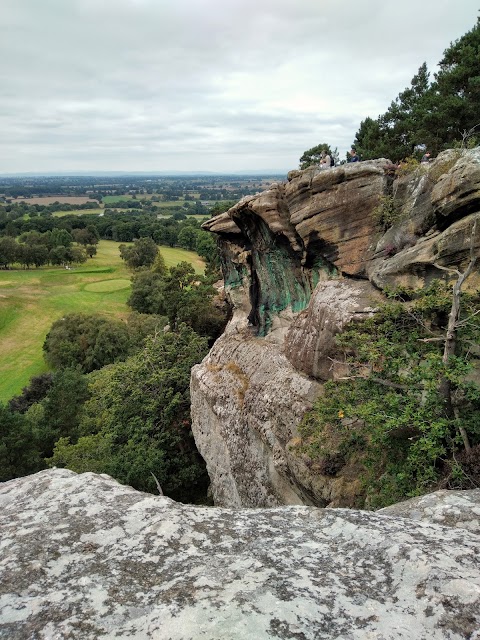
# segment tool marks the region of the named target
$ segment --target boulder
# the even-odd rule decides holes
[[[351,281],[345,280],[331,280],[319,283],[314,291],[307,309],[298,315],[291,324],[285,339],[285,354],[295,369],[309,376],[323,381],[335,378],[337,373],[345,371],[334,357],[338,349],[335,342],[335,336],[342,331],[344,326],[349,322],[363,319],[372,313],[375,307],[382,301],[382,297],[368,281]]]
[[[107,476],[53,469],[0,485],[1,557],[0,638],[11,640],[88,640],[130,638],[146,640],[265,640],[277,639],[328,640],[380,639],[451,640],[478,639],[480,626],[480,597],[479,536],[464,529],[367,512],[298,507],[246,510],[204,508],[178,504],[167,498],[143,494],[119,484]]]
[[[435,211],[440,217],[448,219],[440,222],[445,226],[449,222],[448,218],[455,220],[471,213],[480,211],[480,147],[469,150],[452,149],[442,153],[429,168],[429,177],[434,184],[431,196],[432,204]]]
[[[372,214],[378,205],[380,197],[386,194],[388,178],[385,174],[385,159],[346,165],[323,171],[313,168],[289,174],[290,180],[285,188],[285,198],[290,214],[290,219],[302,241],[309,256],[319,255],[328,263],[346,276],[364,276],[366,263],[370,257],[370,249],[373,240],[379,232],[377,224]]]
[[[433,233],[419,239],[413,247],[407,247],[388,259],[378,259],[371,262],[368,269],[371,282],[380,289],[393,288],[400,286],[416,289],[425,287],[435,279],[443,280],[447,277],[445,271],[436,265],[464,271],[471,257],[470,248],[474,221],[477,220],[477,231],[473,244],[473,250],[475,254],[480,255],[480,212],[464,217],[450,225],[445,231]],[[477,268],[472,274],[466,283],[470,290],[474,290],[480,286],[480,276]],[[452,271],[450,278],[455,278],[459,277]]]
[[[420,522],[427,522],[468,530],[480,536],[480,489],[474,490],[443,490],[421,496],[378,510],[377,513],[397,517],[401,517]]]

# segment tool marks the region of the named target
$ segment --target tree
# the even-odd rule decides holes
[[[160,250],[158,250],[154,261],[151,267],[151,271],[156,274],[163,277],[169,272],[166,265],[165,260]]]
[[[74,313],[69,314],[54,322],[45,340],[43,347],[46,360],[55,369],[79,367],[84,374],[119,360],[126,358],[129,353],[130,345],[129,332],[127,327],[122,321],[108,318],[98,315],[91,315]]]
[[[69,437],[74,441],[78,440],[80,422],[84,404],[89,396],[87,379],[80,371],[72,369],[63,369],[54,373],[53,382],[45,398],[38,404],[32,405],[28,410],[27,415],[38,433],[39,448],[42,458],[51,456],[55,442],[62,437]],[[39,411],[33,411],[36,407]]]
[[[196,230],[189,226],[183,226],[178,235],[178,242],[179,246],[188,250],[194,250],[196,245],[197,237]]]
[[[190,263],[183,262],[175,266],[171,267],[165,275],[150,272],[141,272],[132,278],[132,292],[127,304],[132,308],[141,313],[153,313],[163,316],[167,316],[170,327],[175,330],[181,322],[191,327],[201,335],[214,339],[219,336],[225,325],[227,313],[212,304],[217,292],[208,277],[197,274]]]
[[[0,403],[0,482],[4,482],[14,478],[34,473],[46,467],[40,455],[37,435],[27,419],[19,413],[14,413]]]
[[[95,255],[97,254],[97,247],[94,245],[93,245],[90,244],[85,247],[87,255],[91,258]]]
[[[76,445],[63,440],[58,442],[49,464],[68,467],[76,471],[93,470],[110,474],[118,480],[141,490],[157,493],[155,475],[166,494],[177,500],[192,501],[205,496],[208,480],[204,463],[196,450],[190,427],[189,381],[191,367],[203,358],[207,350],[206,340],[184,325],[176,332],[161,333],[148,339],[143,350],[126,361],[101,370],[92,375],[90,387],[91,398],[85,404],[81,427],[81,437]]]
[[[206,232],[201,229],[197,231],[195,249],[196,253],[206,261],[207,266],[206,273],[214,273],[220,276],[220,257],[217,240],[212,233]]]
[[[434,265],[438,268],[453,271],[458,275],[458,280],[454,283],[452,291],[452,305],[450,310],[444,342],[444,347],[442,361],[445,367],[445,373],[440,382],[439,389],[443,402],[445,413],[448,419],[458,419],[459,415],[458,406],[455,406],[455,379],[449,374],[450,364],[455,357],[457,348],[458,332],[459,327],[466,322],[471,321],[471,319],[460,321],[461,307],[461,294],[462,286],[473,271],[477,258],[475,254],[475,241],[477,220],[475,219],[472,228],[470,242],[470,260],[463,274],[457,270],[448,269],[438,264]],[[458,420],[458,426],[466,451],[469,452],[471,448],[467,431],[462,421]]]
[[[147,337],[152,336],[163,331],[167,323],[167,319],[165,317],[153,314],[144,314],[136,312],[129,313],[127,320],[127,324],[130,337],[130,351],[132,355],[142,348]]]
[[[120,256],[126,263],[129,268],[134,269],[151,266],[154,262],[159,248],[151,238],[141,238],[134,241],[132,246],[120,245]]]
[[[80,264],[86,262],[87,258],[86,252],[83,248],[78,246],[77,247],[67,247],[65,255],[65,262],[68,264],[73,264],[71,263]]]
[[[433,83],[430,82],[426,64],[422,65],[412,80],[411,86],[405,89],[392,103],[386,113],[374,120],[367,118],[362,122],[355,138],[355,146],[363,159],[386,157],[397,161],[411,155],[416,145],[424,145],[434,154],[444,149],[459,144],[466,132],[474,130],[480,123],[478,106],[480,102],[480,17],[475,27],[445,50]]]
[[[132,277],[131,293],[127,303],[131,308],[140,313],[145,314],[152,314],[159,313],[162,304],[161,300],[162,294],[160,288],[160,284],[164,274],[150,271],[140,271]]]
[[[50,237],[50,241],[52,248],[63,247],[70,247],[73,241],[72,235],[65,229],[57,227],[52,230]]]
[[[321,143],[316,146],[309,149],[303,153],[299,160],[300,164],[300,169],[305,169],[312,165],[317,164],[320,162],[321,155],[322,151],[331,156],[332,156],[332,151],[330,147],[327,143]]]
[[[4,237],[0,237],[0,266],[7,270],[12,263],[16,262],[19,252],[19,246],[13,237],[6,236]]]
[[[477,18],[477,23],[469,32],[453,43],[445,51],[442,59],[439,63],[439,70],[435,75],[435,81],[432,88],[432,92],[435,97],[434,108],[429,116],[430,130],[436,130],[436,134],[444,146],[460,139],[464,131],[468,131],[480,123],[479,105],[480,101],[480,18]]]
[[[356,135],[354,145],[361,158],[365,160],[383,157],[395,160],[400,160],[412,154],[416,145],[424,143],[426,134],[422,126],[424,116],[426,112],[426,104],[430,92],[428,66],[424,63],[412,79],[410,87],[405,88],[391,104],[386,113],[378,117],[375,121],[368,117],[362,122]]]
[[[472,444],[480,444],[480,388],[469,376],[475,356],[470,348],[480,342],[480,319],[478,313],[478,296],[459,292],[461,282],[457,281],[453,293],[446,284],[436,281],[424,290],[395,293],[398,299],[381,306],[374,316],[359,323],[351,323],[337,339],[338,346],[344,350],[343,366],[347,365],[350,371],[343,379],[325,384],[325,393],[305,419],[301,432],[307,443],[305,450],[325,472],[334,474],[349,460],[355,460],[356,468],[364,486],[369,487],[368,504],[373,508],[383,506],[432,490],[442,480],[442,486],[459,487],[465,479],[457,456]]]
[[[53,377],[52,373],[44,373],[37,376],[33,376],[30,380],[29,386],[23,388],[22,392],[19,396],[15,396],[9,401],[8,406],[11,411],[19,413],[24,413],[34,404],[41,401],[45,397],[52,385],[53,381]]]

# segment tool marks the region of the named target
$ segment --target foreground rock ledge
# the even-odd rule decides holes
[[[480,618],[480,537],[466,530],[359,511],[321,509],[301,506],[251,510],[233,510],[180,505],[166,498],[142,494],[103,475],[73,473],[66,470],[50,470],[0,485],[1,539],[0,638],[9,640],[118,639],[272,639],[434,639],[479,638]]]

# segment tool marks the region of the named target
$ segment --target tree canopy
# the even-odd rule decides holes
[[[80,367],[81,371],[85,373],[98,369],[117,360],[126,358],[128,354],[130,345],[128,328],[121,320],[109,319],[99,315],[74,313],[69,314],[53,323],[52,327],[46,337],[43,347],[47,362],[55,368]]]
[[[128,246],[124,245],[120,245],[119,249],[121,258],[124,260],[129,268],[134,269],[142,267],[150,267],[154,262],[158,251],[158,247],[155,242],[155,241],[148,237],[144,237],[133,241],[133,245]]]
[[[472,132],[473,143],[479,142],[474,133],[480,134],[480,17],[475,27],[447,48],[439,64],[439,69],[431,83],[426,63],[422,64],[410,84],[391,104],[387,111],[375,119],[368,117],[362,121],[356,135],[354,143],[362,159],[370,159],[384,157],[397,161],[413,155],[417,148],[420,155],[425,148],[435,155],[442,150],[460,144],[468,131]]]
[[[149,338],[143,350],[123,363],[116,364],[93,373],[89,387],[90,399],[84,404],[79,439],[62,438],[57,443],[50,464],[67,467],[75,471],[93,471],[106,473],[140,490],[156,492],[156,477],[166,494],[178,500],[191,501],[205,493],[208,480],[204,463],[196,450],[190,427],[189,383],[191,367],[203,358],[207,350],[206,340],[182,324],[177,331],[158,334]]]
[[[317,164],[320,162],[322,151],[331,156],[335,153],[331,151],[331,147],[326,143],[321,143],[305,151],[302,155],[299,160],[300,164],[300,169],[305,169],[312,165]]]

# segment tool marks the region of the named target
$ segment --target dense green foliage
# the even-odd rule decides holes
[[[192,266],[185,261],[165,271],[153,270],[140,272],[132,277],[132,293],[127,303],[135,310],[141,313],[153,313],[167,317],[171,328],[175,329],[182,323],[192,327],[198,334],[214,339],[218,336],[223,329],[226,321],[225,312],[213,306],[213,300],[217,293],[211,282],[210,278],[196,274]]]
[[[368,117],[361,123],[355,139],[356,148],[363,160],[384,157],[397,161],[410,156],[415,152],[419,155],[423,154],[422,147],[435,154],[446,148],[465,143],[470,131],[470,144],[478,144],[480,132],[480,18],[474,28],[446,49],[432,83],[425,62],[411,81],[411,85],[398,95],[386,112],[375,119]]]
[[[300,164],[300,169],[305,169],[313,165],[319,164],[321,157],[322,152],[325,152],[329,156],[334,158],[335,162],[338,162],[338,153],[337,149],[332,151],[331,147],[326,143],[321,143],[305,151],[302,155],[299,160]]]
[[[150,265],[154,245],[177,247],[195,251],[206,261],[207,271],[218,273],[220,264],[216,240],[212,234],[203,230],[199,221],[194,218],[178,220],[173,217],[159,218],[156,212],[105,210],[105,214],[100,216],[74,215],[57,218],[48,212],[40,214],[23,204],[0,205],[0,268],[10,268],[16,264],[25,266],[60,265],[81,264],[89,256],[96,255],[96,245],[99,238],[121,242],[135,242],[134,246],[125,246],[121,254],[132,269]],[[219,203],[213,209],[216,213],[225,208]]]
[[[76,471],[92,471],[108,473],[119,480],[141,490],[156,492],[155,475],[166,494],[178,500],[191,500],[206,495],[207,477],[204,464],[196,450],[190,428],[189,384],[191,367],[202,359],[207,350],[206,340],[184,325],[176,332],[162,333],[150,338],[143,350],[123,363],[104,368],[91,376],[89,387],[90,398],[84,405],[79,430],[80,440],[65,438],[58,440],[50,464],[58,466],[67,466]]]
[[[122,362],[107,366],[88,375],[82,374],[78,369],[62,368],[47,380],[37,380],[7,407],[0,405],[0,481],[35,472],[49,464],[69,468],[77,472],[90,471],[108,474],[141,490],[157,492],[157,479],[166,494],[180,501],[205,501],[208,479],[204,463],[196,450],[190,426],[190,407],[189,388],[191,367],[203,358],[207,350],[207,341],[185,325],[180,325],[176,332],[161,332],[150,335],[137,353]],[[137,314],[135,320],[143,324]]]
[[[73,368],[78,365],[83,374],[89,372],[126,357],[129,350],[129,333],[125,324],[119,320],[109,319],[99,315],[69,314],[55,322],[47,335],[43,347],[47,361],[53,368]]]
[[[40,445],[38,435],[30,422],[22,414],[14,412],[0,403],[0,482],[8,481],[13,478],[37,472],[45,466],[41,456]]]
[[[346,464],[354,461],[362,465],[367,504],[371,507],[383,506],[426,491],[436,486],[441,479],[449,486],[467,486],[469,481],[463,474],[461,464],[454,459],[463,448],[460,426],[464,428],[473,444],[480,443],[480,387],[469,378],[472,365],[479,360],[471,346],[480,343],[480,318],[473,313],[478,307],[478,298],[464,294],[462,300],[462,319],[458,327],[457,351],[445,364],[442,360],[445,325],[452,301],[450,291],[443,285],[436,283],[427,290],[416,292],[414,302],[388,302],[371,318],[351,325],[337,340],[351,372],[346,379],[326,384],[325,394],[306,417],[301,428],[304,451],[319,464],[324,473],[334,475]],[[440,387],[444,378],[452,384],[453,415],[446,406]]]
[[[151,238],[145,237],[134,240],[132,245],[128,246],[122,244],[119,248],[121,257],[126,263],[129,268],[134,269],[142,267],[150,267],[154,262],[159,248]]]
[[[72,313],[54,322],[45,340],[43,347],[47,361],[54,369],[67,368],[77,368],[84,373],[93,371],[120,360],[124,360],[140,348],[144,339],[148,336],[162,329],[165,325],[165,319],[155,315],[146,315],[135,313],[130,316],[128,323],[96,314],[90,314]]]
[[[23,388],[21,394],[10,399],[8,405],[11,411],[20,413],[24,413],[34,404],[41,401],[47,394],[53,383],[53,374],[49,372],[31,377],[29,385]]]

